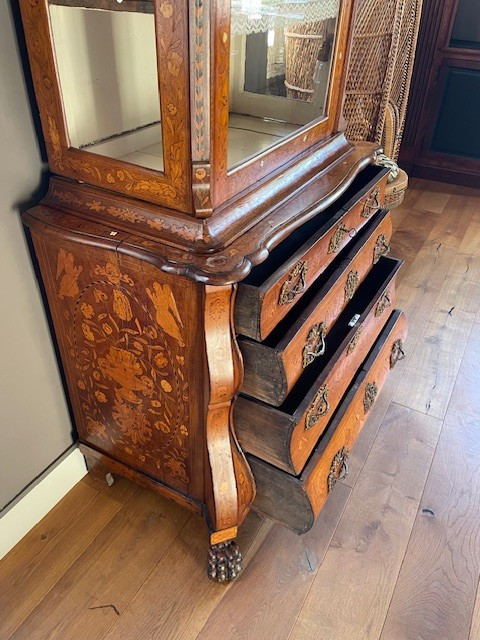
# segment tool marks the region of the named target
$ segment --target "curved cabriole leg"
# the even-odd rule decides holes
[[[205,286],[205,336],[209,383],[209,398],[206,422],[207,484],[205,500],[211,535],[210,540],[211,545],[208,556],[208,577],[221,582],[233,580],[241,569],[241,554],[234,540],[238,529],[248,512],[255,495],[255,483],[249,466],[235,436],[233,425],[233,403],[241,384],[243,369],[233,327],[233,308],[235,288],[230,286]]]
[[[222,583],[231,581],[235,579],[242,569],[242,562],[243,558],[240,550],[235,541],[231,540],[223,543],[215,544],[210,546],[208,554],[208,564],[207,573],[209,578],[215,581]]]

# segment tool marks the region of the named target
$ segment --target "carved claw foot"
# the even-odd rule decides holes
[[[234,541],[229,541],[210,546],[208,556],[208,566],[207,573],[209,578],[222,583],[234,580],[242,569],[242,555],[237,545]]]

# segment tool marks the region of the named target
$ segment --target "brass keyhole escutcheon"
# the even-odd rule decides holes
[[[393,369],[398,361],[405,359],[405,353],[403,349],[403,342],[400,338],[393,343],[391,352],[390,357],[390,368]]]
[[[365,390],[365,394],[363,404],[365,413],[367,413],[372,407],[376,399],[378,392],[378,388],[375,382],[371,383],[367,383]]]
[[[334,457],[331,464],[327,480],[327,486],[328,492],[329,494],[337,482],[337,481],[345,479],[348,475],[349,469],[348,465],[349,451],[347,447],[342,447],[342,449],[337,452]]]
[[[347,348],[347,355],[350,355],[354,351],[358,344],[360,340],[362,332],[363,326],[361,325],[357,330],[350,342]]]
[[[386,236],[384,234],[380,234],[377,239],[374,249],[373,260],[373,264],[377,264],[381,257],[387,255],[390,251],[390,247],[387,240]]]
[[[283,283],[280,294],[278,304],[283,305],[291,303],[295,298],[297,296],[305,291],[306,287],[306,274],[308,269],[308,265],[307,261],[300,261],[294,267],[287,280]]]
[[[305,426],[306,430],[308,430],[315,426],[321,417],[325,415],[329,412],[330,408],[328,397],[330,390],[328,386],[324,385],[318,390],[306,415]]]
[[[304,370],[308,366],[318,357],[324,355],[326,348],[326,339],[327,328],[324,322],[313,325],[309,332],[306,342],[303,349],[303,357],[302,362]]]
[[[375,317],[378,317],[382,315],[386,309],[390,307],[392,303],[387,290],[381,296],[377,304],[375,311]]]
[[[380,189],[377,187],[369,196],[366,200],[363,208],[362,217],[366,218],[370,218],[372,214],[380,208],[380,200],[379,202]]]
[[[345,301],[348,301],[352,299],[358,286],[359,282],[359,275],[357,271],[350,271],[347,277],[345,286],[344,290],[345,296]]]
[[[329,245],[328,249],[328,253],[336,253],[339,249],[346,234],[348,234],[353,238],[356,234],[356,228],[349,229],[342,223],[336,230],[332,236]]]

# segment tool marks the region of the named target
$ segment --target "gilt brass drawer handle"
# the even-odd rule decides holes
[[[361,337],[363,326],[361,325],[357,330],[349,344],[347,348],[347,355],[350,355],[355,349],[358,344]]]
[[[330,493],[338,480],[344,480],[348,475],[349,469],[348,465],[349,451],[347,447],[344,447],[336,453],[332,461],[327,479],[328,493]]]
[[[308,269],[308,265],[307,261],[302,261],[297,263],[287,279],[282,286],[279,299],[279,305],[283,305],[291,303],[295,298],[298,295],[304,292],[306,287],[306,274]]]
[[[323,385],[316,394],[306,415],[305,428],[308,430],[315,426],[321,417],[327,414],[330,410],[330,406],[328,401],[329,389],[328,385]]]
[[[377,187],[367,198],[364,204],[363,212],[362,213],[362,217],[366,218],[370,218],[372,214],[380,208],[380,200],[379,202],[380,189]]]
[[[359,275],[357,271],[350,271],[347,277],[345,286],[344,290],[345,294],[345,301],[348,301],[352,299],[358,286],[359,282]]]
[[[363,404],[365,413],[367,413],[372,407],[376,399],[378,392],[378,388],[375,382],[371,383],[367,383],[365,390],[365,394]]]
[[[391,306],[391,300],[388,294],[388,292],[384,292],[380,298],[377,304],[375,311],[375,317],[379,317],[383,314],[385,310]]]
[[[339,249],[342,242],[344,238],[347,233],[353,238],[357,232],[355,228],[349,229],[342,223],[336,230],[332,236],[329,243],[328,252],[329,254],[336,253]]]
[[[308,366],[318,357],[324,355],[326,348],[326,341],[325,341],[327,330],[326,324],[322,322],[314,325],[310,330],[303,351],[303,366],[304,370]]]
[[[403,349],[403,342],[400,338],[393,343],[390,358],[390,368],[393,369],[398,361],[405,359],[405,353]]]
[[[380,234],[377,239],[374,249],[373,264],[377,264],[381,257],[387,255],[390,251],[390,247],[384,234]]]

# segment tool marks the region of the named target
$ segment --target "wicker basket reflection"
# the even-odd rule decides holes
[[[315,92],[314,77],[316,65],[321,50],[324,45],[327,33],[326,20],[301,24],[285,31],[285,53],[286,59],[285,82],[288,98],[311,102]]]

